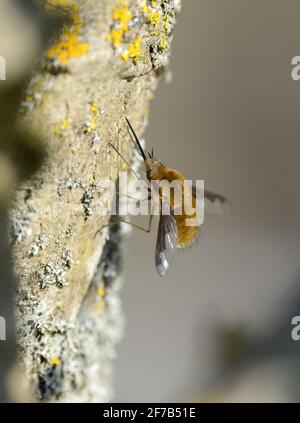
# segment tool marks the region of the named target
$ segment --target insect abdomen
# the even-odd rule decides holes
[[[188,216],[185,214],[181,214],[183,215],[179,215],[175,216],[176,221],[178,230],[177,247],[180,248],[185,248],[193,244],[195,240],[196,240],[199,234],[199,230],[200,230],[199,226],[187,226],[186,223],[186,219],[195,218],[196,214],[192,216]]]
[[[187,226],[187,219],[196,219],[196,212],[191,215],[187,215],[184,211],[179,215],[175,215],[177,226],[178,231],[177,246],[179,248],[185,248],[193,244],[197,238],[200,230],[199,226]],[[164,178],[171,182],[175,180],[180,181],[182,187],[184,187],[184,176],[180,173],[174,170],[175,169],[165,168]],[[192,200],[192,205],[195,209],[196,205],[196,201],[193,195]],[[174,206],[174,199],[171,195],[171,205]],[[184,205],[185,198],[183,194],[182,197],[182,204]],[[188,193],[192,196],[192,192]]]

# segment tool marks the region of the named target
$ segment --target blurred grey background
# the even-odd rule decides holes
[[[119,346],[115,379],[116,401],[268,401],[287,401],[299,399],[298,375],[300,351],[297,343],[291,340],[291,318],[300,312],[300,265],[299,261],[300,227],[299,163],[300,145],[300,82],[291,80],[291,58],[300,54],[300,0],[183,0],[183,6],[176,30],[171,65],[173,80],[171,84],[161,84],[153,102],[146,137],[148,150],[153,146],[158,159],[179,170],[188,178],[205,180],[206,187],[228,196],[233,204],[232,214],[225,216],[206,216],[202,236],[197,244],[185,252],[178,252],[168,275],[163,279],[158,276],[154,267],[155,229],[150,236],[140,231],[134,231],[126,262],[126,281],[123,293],[123,305],[127,321],[126,336]]]

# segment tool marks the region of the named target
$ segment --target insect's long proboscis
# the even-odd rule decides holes
[[[142,156],[144,161],[148,160],[147,159],[144,151],[138,138],[138,137],[133,128],[127,117],[125,117],[126,120],[129,127],[133,134],[138,147],[140,152]]]

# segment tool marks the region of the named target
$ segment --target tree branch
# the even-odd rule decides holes
[[[13,254],[18,282],[17,308],[18,348],[25,379],[32,388],[32,398],[48,401],[108,401],[112,398],[111,375],[114,347],[123,334],[123,318],[119,297],[123,233],[118,225],[112,225],[95,237],[97,230],[108,223],[109,216],[101,215],[102,180],[115,180],[120,164],[119,156],[109,148],[108,142],[118,146],[127,161],[131,161],[132,150],[125,119],[126,114],[140,135],[146,124],[150,100],[156,87],[158,79],[167,65],[175,20],[179,7],[179,0],[147,1],[134,0],[130,1],[88,0],[78,2],[51,0],[46,3],[46,11],[57,14],[57,7],[66,20],[59,35],[44,55],[41,65],[34,71],[27,88],[20,125],[44,144],[48,154],[41,168],[32,176],[23,181],[16,194],[10,214],[12,229]]]

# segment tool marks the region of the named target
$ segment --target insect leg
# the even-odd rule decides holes
[[[120,218],[120,222],[125,223],[134,227],[135,228],[139,229],[147,233],[150,233],[151,231],[152,222],[153,218],[153,215],[150,215],[147,226],[149,227],[145,228],[136,224],[135,224],[124,219]]]
[[[153,215],[150,215],[148,222],[147,228],[145,228],[143,227],[128,221],[122,218],[120,218],[112,223],[104,225],[95,233],[94,238],[95,239],[99,232],[100,234],[104,228],[115,225],[115,224],[124,223],[130,225],[135,228],[144,231],[142,232],[150,233],[151,231],[152,222],[153,218]]]
[[[137,174],[127,161],[118,150],[113,144],[109,142],[108,144],[112,147],[115,151],[125,163],[132,172],[137,179],[142,180]]]

